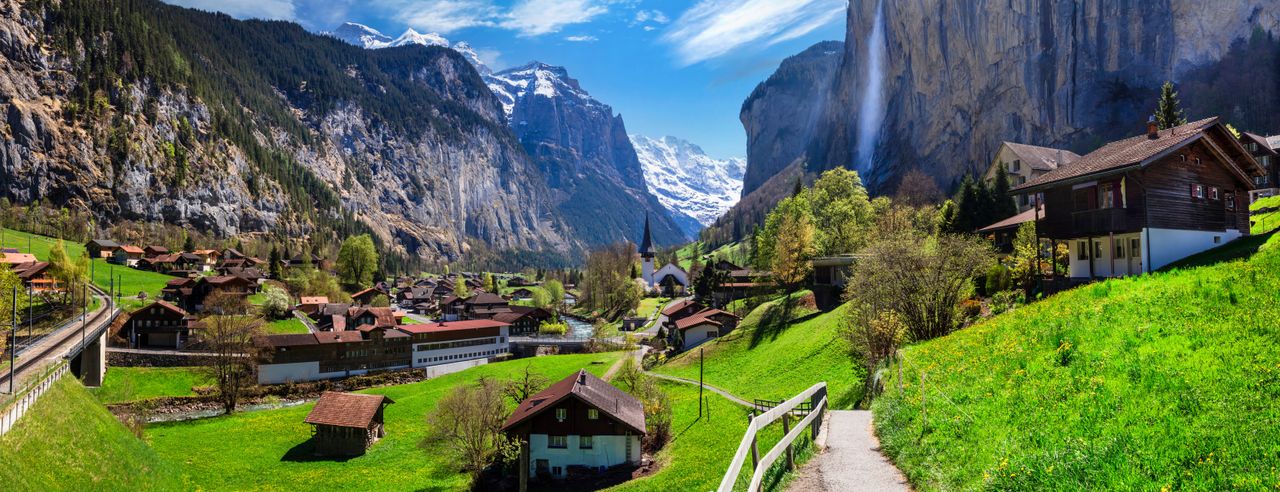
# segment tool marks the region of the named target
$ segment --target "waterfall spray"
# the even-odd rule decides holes
[[[885,113],[883,89],[884,83],[884,68],[886,45],[883,11],[883,0],[877,0],[872,30],[867,39],[867,80],[860,104],[858,116],[855,169],[865,176],[873,167],[873,161],[880,129]]]

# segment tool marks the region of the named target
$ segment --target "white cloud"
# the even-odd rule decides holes
[[[596,0],[520,0],[513,6],[499,25],[504,28],[515,30],[522,36],[535,36],[558,32],[562,27],[573,24],[584,23],[608,11],[607,7],[601,2]]]
[[[499,16],[499,9],[487,0],[384,0],[376,2],[392,11],[392,17],[415,29],[443,34],[447,34],[464,28],[496,25],[495,19]]]
[[[565,40],[573,42],[593,42],[598,40],[595,36],[585,35],[576,35],[574,36],[566,36]]]
[[[656,10],[637,10],[634,17],[633,25],[638,24],[642,24],[651,21],[658,24],[667,24],[670,20],[662,11],[654,9]]]
[[[802,36],[837,19],[847,8],[847,0],[703,0],[682,14],[662,38],[668,43],[674,45],[677,58],[686,66],[725,55],[738,49],[753,45],[770,45]]]
[[[250,18],[280,20],[296,20],[297,12],[292,0],[166,0],[167,2],[175,5],[209,11],[221,12],[237,18],[244,19]]]
[[[652,26],[645,26],[644,25],[643,30],[648,31],[653,31],[657,29],[656,27]]]

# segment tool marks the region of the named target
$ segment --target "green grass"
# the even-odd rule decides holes
[[[310,332],[304,323],[296,317],[292,316],[284,319],[272,321],[264,324],[263,328],[269,334],[306,334]]]
[[[177,423],[153,425],[148,429],[147,436],[159,456],[178,465],[185,487],[211,490],[295,490],[303,483],[308,490],[457,490],[466,488],[468,478],[446,462],[438,451],[421,449],[419,444],[425,435],[425,416],[441,397],[458,385],[471,383],[483,376],[503,378],[513,377],[530,364],[539,372],[557,381],[583,367],[596,374],[601,375],[622,356],[621,352],[540,357],[490,364],[434,379],[411,384],[370,389],[362,392],[389,395],[395,402],[385,412],[387,437],[377,443],[363,456],[344,461],[312,460],[307,442],[312,429],[302,421],[314,404]]]
[[[744,267],[746,262],[746,251],[745,244],[740,242],[730,243],[719,247],[711,251],[705,251],[705,245],[700,242],[694,242],[686,245],[677,250],[676,254],[680,267],[686,269],[690,269],[695,258],[695,250],[703,252],[702,256],[709,256],[713,258],[725,259]]]
[[[647,297],[642,299],[637,309],[636,317],[646,318],[653,315],[657,310],[671,300],[670,298],[664,298],[660,297],[656,298]]]
[[[1280,195],[1267,197],[1258,200],[1250,205],[1250,211],[1256,211],[1266,209],[1280,208]]]
[[[178,490],[182,488],[175,481],[177,474],[172,465],[159,458],[155,452],[131,433],[91,396],[80,383],[68,375],[55,384],[19,422],[11,432],[0,439],[0,483],[5,490]]]
[[[904,349],[903,391],[893,370],[885,392],[873,405],[882,446],[918,489],[1081,490],[1259,490],[1280,485],[1280,404],[1280,294],[1280,239],[1271,238],[1252,258],[1104,282],[1067,291],[944,337]],[[923,426],[922,397],[927,409],[927,427]]]
[[[820,381],[827,381],[832,405],[836,408],[849,408],[860,400],[864,370],[849,356],[846,343],[840,335],[840,328],[844,313],[844,308],[821,314],[797,305],[788,314],[780,299],[760,305],[743,319],[736,330],[679,356],[658,368],[658,372],[697,380],[699,372],[698,348],[704,349],[704,378],[707,383],[749,400],[758,398],[776,400],[788,399]]]
[[[1260,234],[1273,231],[1280,227],[1280,209],[1272,209],[1271,211],[1253,214],[1250,218],[1251,224],[1251,232],[1254,234]]]
[[[110,367],[107,372],[102,387],[89,390],[98,400],[105,404],[124,403],[162,397],[194,396],[193,387],[211,384],[211,380],[197,369],[185,367],[165,368],[135,367]]]
[[[92,259],[91,271],[93,283],[105,291],[110,289],[113,274],[118,282],[116,287],[122,295],[120,303],[122,309],[128,310],[143,306],[145,302],[137,300],[135,296],[144,291],[150,301],[159,297],[161,288],[174,277],[154,272],[138,270],[124,266],[110,264],[103,258]],[[56,246],[57,239],[5,229],[1,247],[14,248],[33,254],[42,261],[48,261],[50,250]],[[66,241],[64,243],[68,256],[73,259],[81,257],[84,253],[83,244]],[[30,238],[30,248],[27,247]]]

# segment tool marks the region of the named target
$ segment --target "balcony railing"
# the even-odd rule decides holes
[[[1107,208],[1094,210],[1078,211],[1072,213],[1073,232],[1078,236],[1106,234],[1112,232],[1120,232],[1129,230],[1132,225],[1124,208]]]

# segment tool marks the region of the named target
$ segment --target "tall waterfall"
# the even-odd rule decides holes
[[[883,15],[883,0],[878,0],[872,29],[867,39],[867,81],[859,108],[857,132],[855,169],[865,176],[873,167],[873,160],[881,126],[885,113],[884,96],[883,92],[886,43]]]

